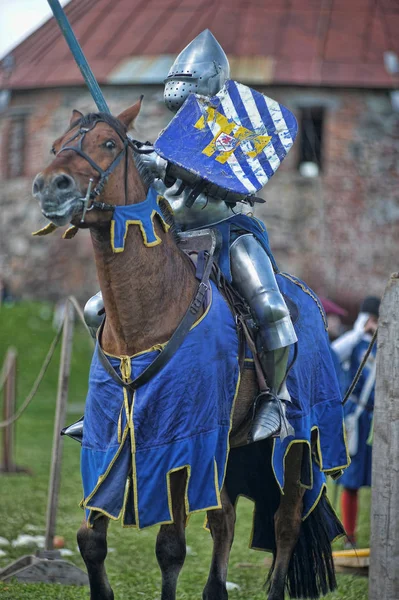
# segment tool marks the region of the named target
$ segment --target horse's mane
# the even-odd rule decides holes
[[[175,242],[178,246],[180,244],[181,240],[178,234],[178,229],[175,222],[172,210],[169,204],[165,198],[164,198],[158,203],[165,221],[170,227],[170,232],[173,236]]]
[[[127,129],[117,118],[108,113],[99,112],[97,113],[89,113],[74,121],[70,126],[67,131],[77,126],[89,128],[94,125],[99,121],[104,121],[111,127],[123,138],[125,138],[127,134]],[[133,151],[133,158],[140,176],[144,183],[149,187],[154,183],[155,177],[153,173],[148,169],[146,163],[142,158],[141,154]],[[170,226],[170,230],[177,244],[179,244],[180,240],[172,211],[166,200],[162,200],[159,205],[164,218],[167,224]]]

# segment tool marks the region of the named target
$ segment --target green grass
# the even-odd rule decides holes
[[[31,468],[33,475],[0,475],[0,536],[12,541],[21,533],[44,534],[48,479],[51,453],[59,353],[57,352],[37,396],[17,424],[15,461],[18,465]],[[154,552],[157,527],[140,532],[122,529],[119,523],[111,523],[108,539],[110,551],[106,563],[109,578],[117,600],[139,599],[156,600],[160,599],[160,576]],[[18,349],[18,404],[25,398],[38,373],[54,334],[51,324],[52,311],[50,306],[33,303],[23,303],[10,307],[0,307],[0,362],[8,346],[13,345]],[[240,500],[235,538],[231,556],[228,580],[240,585],[240,591],[231,591],[228,597],[239,600],[265,600],[263,585],[267,571],[263,563],[265,554],[248,550],[251,522],[252,506],[249,501]],[[61,491],[57,521],[57,534],[65,537],[65,547],[73,551],[73,556],[67,559],[84,569],[76,544],[76,533],[84,514],[78,506],[82,493],[79,465],[80,447],[73,439],[64,441]],[[178,600],[200,598],[207,578],[211,552],[211,538],[202,528],[203,515],[192,515],[187,532],[187,542],[191,549],[179,581]],[[55,585],[30,585],[0,582],[0,596],[2,600],[38,599],[43,600],[72,600],[88,599],[88,589]],[[69,397],[71,403],[84,403],[91,349],[86,332],[76,326]],[[330,600],[367,600],[367,579],[339,575],[339,591],[326,597]],[[359,527],[359,541],[361,546],[367,546],[369,537],[369,491],[365,490],[361,497],[361,517]],[[14,548],[10,545],[0,548],[7,551],[6,556],[0,558],[0,569],[20,556],[35,552],[35,547]],[[82,415],[69,412],[68,423]]]

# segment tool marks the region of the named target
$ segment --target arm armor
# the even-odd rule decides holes
[[[156,179],[160,179],[163,181],[165,178],[167,163],[167,161],[160,156],[154,151],[148,154],[140,154],[140,162],[145,165],[145,167],[150,174]],[[142,145],[142,149],[150,149],[151,146]]]

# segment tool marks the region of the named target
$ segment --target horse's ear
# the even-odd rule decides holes
[[[136,119],[140,111],[141,107],[142,101],[145,96],[141,95],[139,100],[132,106],[126,110],[121,113],[118,118],[125,126],[127,130],[133,127],[135,119]]]
[[[72,114],[70,122],[70,126],[74,125],[72,124],[79,120],[84,116],[81,112],[75,109],[72,112]]]

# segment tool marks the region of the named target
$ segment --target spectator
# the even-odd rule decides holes
[[[320,300],[326,313],[330,343],[339,337],[342,332],[342,318],[348,314],[346,310],[332,301],[324,297],[320,297]],[[331,346],[331,352],[336,373],[339,383],[342,395],[344,394],[348,386],[348,379],[347,374],[342,367],[339,357]]]
[[[354,348],[362,339],[364,335],[366,323],[372,314],[375,315],[377,306],[379,307],[380,299],[374,296],[370,296],[365,298],[365,299],[361,305],[358,316],[351,330],[345,333],[333,341],[332,342],[332,347],[338,356],[340,361],[341,365],[345,365],[351,357]]]
[[[360,487],[371,485],[371,458],[372,448],[367,442],[369,437],[372,424],[374,401],[376,366],[376,345],[374,345],[357,384],[351,396],[345,406],[345,424],[347,432],[348,449],[351,457],[351,464],[346,470],[338,482],[344,488],[341,497],[341,507],[343,523],[348,539],[348,545],[356,546],[356,527],[358,511],[358,491]],[[336,340],[332,345],[339,350],[341,360],[346,360],[349,353],[349,370],[350,380],[353,379],[361,363],[370,343],[372,336],[378,325],[378,321],[380,301],[377,297],[370,296],[365,299],[361,305],[360,312],[353,329]]]

